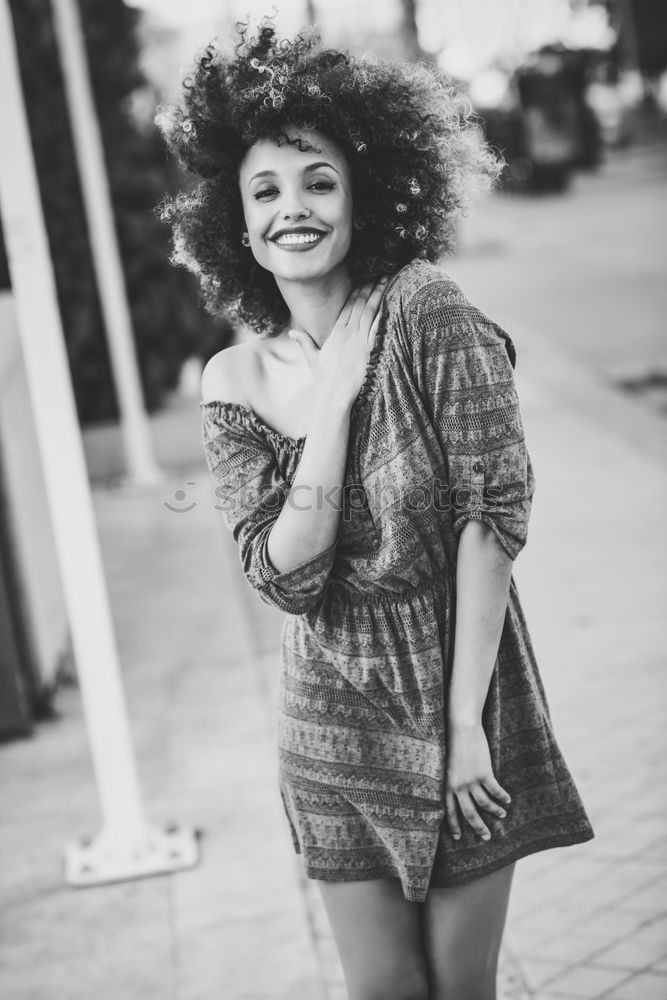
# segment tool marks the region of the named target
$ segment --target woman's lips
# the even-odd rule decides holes
[[[276,246],[283,250],[292,251],[307,251],[318,245],[326,235],[326,233],[312,231],[308,233],[301,233],[287,234],[277,239],[272,239],[271,242]]]

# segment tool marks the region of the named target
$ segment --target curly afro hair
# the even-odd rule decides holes
[[[350,164],[356,224],[347,262],[355,285],[391,274],[418,256],[432,261],[453,248],[457,216],[465,209],[472,191],[493,185],[503,164],[487,145],[474,111],[443,73],[429,64],[390,63],[320,48],[318,33],[307,29],[292,40],[279,40],[271,20],[265,17],[252,37],[246,24],[237,25],[239,37],[233,54],[227,57],[215,41],[210,43],[183,84],[183,104],[160,109],[156,120],[168,145],[184,167],[200,179],[196,185],[161,203],[161,216],[174,230],[172,262],[184,265],[199,276],[206,307],[214,314],[227,313],[261,333],[277,335],[288,321],[288,310],[271,273],[258,265],[251,252],[239,244],[245,226],[238,181],[239,166],[248,148],[259,139],[297,143],[300,149],[317,149],[285,133],[296,125],[302,133],[317,129],[338,144]]]

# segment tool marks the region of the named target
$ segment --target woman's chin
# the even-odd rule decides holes
[[[265,265],[271,270],[277,280],[296,281],[310,281],[323,279],[338,269],[342,261],[305,259],[295,254],[290,260],[277,262],[273,260]]]

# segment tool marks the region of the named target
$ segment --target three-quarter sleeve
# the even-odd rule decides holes
[[[514,345],[505,331],[470,304],[456,284],[443,275],[416,294],[407,315],[415,378],[442,448],[444,487],[457,537],[467,521],[474,519],[489,524],[509,556],[514,560],[525,544],[535,483],[531,461],[527,450],[513,371],[516,358]]]
[[[243,572],[247,580],[265,602],[292,614],[301,614],[313,607],[321,598],[333,564],[338,539],[323,551],[288,571],[279,572],[271,562],[267,548],[269,535],[288,497],[290,485],[279,469],[275,453],[247,412],[228,404],[202,404],[202,434],[206,461],[215,485],[216,507],[222,512],[226,525],[238,547]]]

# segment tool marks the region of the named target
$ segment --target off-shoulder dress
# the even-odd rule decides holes
[[[285,611],[281,635],[278,734],[278,781],[294,844],[309,878],[341,881],[396,877],[407,900],[423,902],[429,887],[463,885],[534,852],[590,840],[595,834],[554,734],[549,709],[514,580],[482,718],[496,778],[513,798],[504,820],[482,813],[493,837],[486,843],[463,821],[461,840],[453,840],[445,820],[446,708],[454,640],[458,533],[470,518],[488,524],[513,560],[525,544],[534,482],[514,381],[515,350],[509,335],[470,303],[457,284],[432,264],[418,258],[399,271],[388,285],[364,380],[352,408],[341,517],[335,542],[315,557],[286,572],[278,572],[267,555],[267,537],[287,498],[305,441],[280,434],[244,404],[215,400],[201,403],[204,450],[219,507],[237,545],[244,575],[263,600]]]

